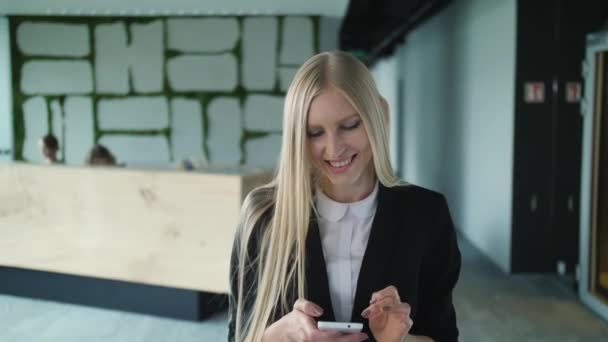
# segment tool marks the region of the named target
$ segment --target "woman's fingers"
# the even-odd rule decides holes
[[[396,302],[401,302],[398,291],[396,287],[392,285],[389,286],[379,291],[373,293],[371,298],[370,300],[370,304],[372,304],[384,298],[388,297],[392,297],[396,298]]]
[[[305,313],[301,311],[294,309],[295,310],[291,313],[295,315],[295,319],[296,323],[300,330],[303,330],[307,336],[310,336],[314,331],[318,331],[316,320],[312,317]]]
[[[335,332],[321,331],[317,330],[316,332],[312,332],[308,337],[307,341],[324,342],[358,342],[367,340],[369,337],[365,333],[361,333],[343,334],[339,332]]]
[[[317,321],[312,317],[305,313],[294,308],[293,314],[295,315],[297,324],[299,327],[299,336],[301,341],[332,341],[341,336],[341,332],[331,331],[320,331],[317,326]],[[303,305],[306,307],[308,305]]]
[[[365,312],[370,311],[371,308],[379,308],[396,304],[401,302],[396,297],[392,296],[387,296],[376,301],[372,304],[371,304],[362,312],[362,316]]]
[[[298,299],[294,304],[292,314],[294,319],[292,322],[297,325],[297,338],[302,341],[337,342],[358,342],[367,340],[369,337],[364,333],[343,334],[343,333],[335,331],[320,331],[317,327],[317,321],[312,317],[320,317],[323,313],[323,309],[313,302],[303,299]]]
[[[303,299],[298,299],[294,304],[294,309],[312,317],[318,317],[322,315],[323,313],[323,309],[319,306],[316,304],[310,301]]]
[[[367,308],[361,313],[362,317],[369,319],[373,316],[386,312],[387,313],[403,313],[409,316],[411,309],[410,305],[406,303],[394,303],[394,301],[387,299],[376,303],[371,305]]]
[[[400,321],[404,326],[407,331],[409,331],[413,325],[413,321],[409,316],[402,314],[401,318],[400,316]]]
[[[412,319],[406,313],[394,310],[392,311],[387,311],[379,312],[372,314],[367,318],[371,322],[376,320],[380,318],[384,315],[388,318],[396,319],[402,323],[404,324],[408,323]],[[414,323],[412,321],[410,325]]]
[[[300,332],[299,339],[300,337],[300,341],[315,341],[324,342],[335,341],[342,335],[338,332],[322,332],[317,329],[317,330],[303,328]]]
[[[401,300],[398,291],[396,287],[391,285],[379,291],[373,293],[370,300],[370,305],[361,313],[362,317],[367,318],[372,314],[376,314],[377,312],[381,312],[383,307],[388,307],[395,304],[401,303]]]
[[[358,342],[365,341],[369,339],[368,335],[364,333],[352,333],[354,334],[349,334],[338,337],[333,339],[332,341],[337,342]]]

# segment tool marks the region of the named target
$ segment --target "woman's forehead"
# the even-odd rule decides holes
[[[332,88],[324,91],[312,100],[308,115],[308,123],[313,124],[329,122],[336,122],[346,120],[354,116],[358,116],[357,112],[343,94]]]

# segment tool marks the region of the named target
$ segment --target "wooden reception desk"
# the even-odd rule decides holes
[[[121,168],[93,168],[37,165],[17,163],[0,164],[0,266],[174,288],[217,293],[228,293],[229,259],[240,208],[244,196],[253,188],[268,181],[271,174],[259,170],[233,169],[183,172],[175,170],[137,170]]]

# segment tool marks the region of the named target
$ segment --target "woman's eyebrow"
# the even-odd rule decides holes
[[[349,121],[347,120],[354,118],[352,117],[356,117],[360,116],[356,113],[354,113],[350,115],[349,116],[344,118],[344,119],[339,120],[340,124],[341,123],[345,121]]]
[[[360,116],[356,113],[354,113],[344,118],[339,120],[338,123],[340,124],[353,118],[353,117],[357,117]],[[322,126],[316,125],[308,125],[308,129],[317,128],[321,127]]]

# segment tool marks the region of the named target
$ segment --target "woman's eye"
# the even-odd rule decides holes
[[[307,134],[310,138],[313,138],[321,136],[323,132],[321,131],[308,131]]]
[[[356,129],[359,126],[361,121],[359,121],[355,122],[355,123],[343,126],[343,129],[350,130]]]

